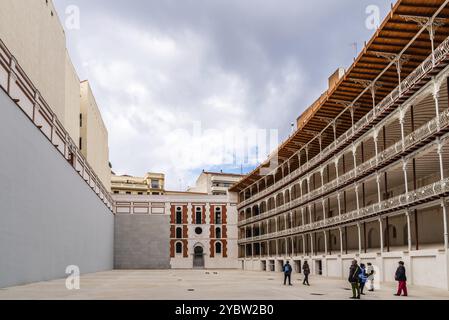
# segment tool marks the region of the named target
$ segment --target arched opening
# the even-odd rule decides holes
[[[182,208],[180,207],[176,207],[176,213],[175,211],[176,219],[175,223],[178,224],[182,224]]]
[[[252,216],[256,216],[259,215],[259,207],[260,206],[256,205],[252,208],[253,214],[252,212]]]
[[[182,254],[183,250],[182,251],[183,247],[182,242],[177,242],[176,245],[176,251],[175,249],[176,254]]]
[[[217,254],[221,254],[222,252],[222,246],[221,242],[216,242],[215,245],[215,253]]]
[[[221,234],[221,228],[219,227],[218,226],[215,230],[215,234],[216,238],[220,239],[222,237]]]
[[[288,188],[285,192],[284,198],[285,202],[286,203],[290,202],[290,192]]]
[[[373,248],[378,245],[375,242],[376,239],[377,241],[376,230],[373,228],[368,231],[368,248]]]
[[[222,224],[222,218],[221,211],[221,207],[215,207],[215,223],[218,224]]]
[[[264,201],[262,201],[260,205],[260,213],[262,213],[266,212],[266,202]]]
[[[280,194],[277,194],[276,199],[276,206],[278,207],[284,204],[283,194],[282,193],[278,193]]]
[[[176,228],[176,237],[177,239],[181,239],[182,237],[182,229],[183,228],[180,227]]]
[[[202,222],[202,212],[201,207],[196,207],[195,212],[195,224],[201,224]]]
[[[203,247],[200,245],[198,245],[194,247],[194,251],[193,266],[195,268],[204,268],[204,254]]]

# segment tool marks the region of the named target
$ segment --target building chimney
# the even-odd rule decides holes
[[[344,76],[345,72],[344,68],[339,68],[329,77],[328,82],[328,92],[332,91],[337,83],[338,83],[343,76]]]

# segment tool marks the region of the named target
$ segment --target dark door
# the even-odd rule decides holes
[[[194,268],[204,268],[204,257],[203,248],[200,246],[198,246],[194,248],[194,252],[193,265]]]

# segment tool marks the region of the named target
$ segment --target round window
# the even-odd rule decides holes
[[[196,227],[195,229],[195,233],[198,235],[200,235],[202,232],[202,228],[200,227]]]

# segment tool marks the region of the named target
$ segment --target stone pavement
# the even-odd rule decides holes
[[[67,290],[65,286],[65,279],[29,284],[10,288],[0,289],[0,299],[127,299],[142,299],[181,300],[185,299],[202,300],[219,300],[223,299],[240,300],[282,300],[286,299],[293,300],[328,299],[332,300],[347,299],[352,295],[348,284],[345,280],[317,277],[310,277],[311,287],[303,286],[301,282],[302,276],[298,274],[292,274],[293,286],[283,286],[283,273],[254,272],[234,270],[114,270],[81,276],[80,290]],[[373,293],[369,292],[361,299],[372,300],[442,299],[449,300],[449,291],[423,287],[409,286],[409,297],[394,297],[395,284],[383,284],[381,288]]]

